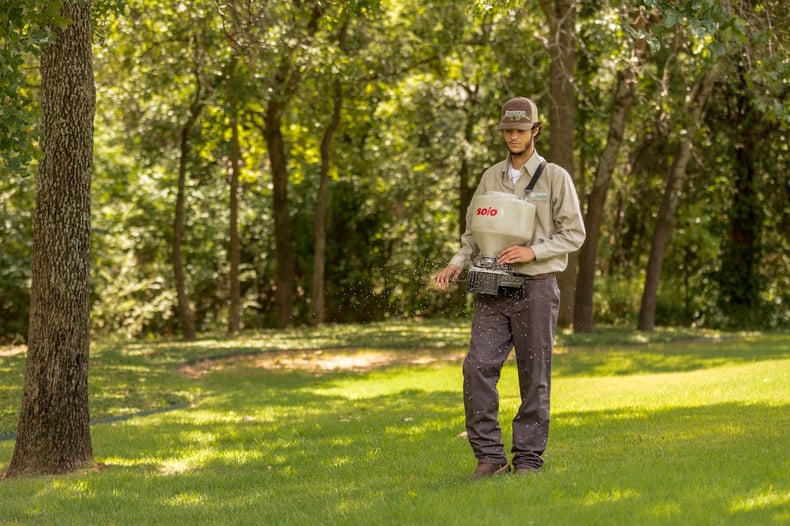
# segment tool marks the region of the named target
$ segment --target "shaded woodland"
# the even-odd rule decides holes
[[[501,102],[515,95],[530,96],[539,106],[545,126],[537,151],[573,173],[585,213],[589,239],[562,278],[563,325],[590,332],[598,322],[649,330],[657,325],[771,328],[788,326],[790,293],[790,186],[787,138],[790,122],[788,41],[789,9],[783,0],[580,2],[572,0],[446,2],[430,0],[280,1],[197,0],[192,2],[134,0],[93,2],[93,73],[96,91],[90,195],[90,330],[96,335],[195,337],[200,332],[381,320],[400,317],[442,318],[468,315],[468,298],[462,289],[444,295],[428,288],[430,276],[445,265],[458,245],[464,212],[481,172],[506,154],[495,127]],[[21,1],[6,10],[2,32],[3,91],[0,95],[0,342],[26,342],[30,321],[36,191],[44,156],[42,55],[70,21],[57,8],[39,11],[33,2]],[[85,204],[60,191],[67,208]]]

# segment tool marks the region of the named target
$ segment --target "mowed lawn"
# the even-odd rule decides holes
[[[475,462],[464,436],[460,367],[469,330],[466,323],[394,323],[254,333],[233,339],[203,337],[197,342],[100,342],[91,350],[92,441],[96,460],[105,466],[96,472],[0,481],[0,525],[390,524],[417,525],[448,524],[633,525],[658,524],[789,524],[790,516],[790,335],[659,331],[649,334],[608,328],[590,336],[559,335],[555,351],[551,435],[543,472],[535,476],[469,481]],[[0,472],[10,463],[24,368],[23,350],[0,347]],[[502,424],[509,443],[510,421],[518,404],[514,360],[510,358],[500,383]]]

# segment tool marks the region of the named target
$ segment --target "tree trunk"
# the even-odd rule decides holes
[[[603,217],[605,204],[610,183],[626,128],[628,112],[633,99],[634,71],[627,65],[625,69],[618,71],[609,125],[609,129],[606,146],[599,156],[595,177],[588,201],[585,219],[587,238],[580,252],[579,259],[579,268],[574,309],[574,331],[591,332],[594,327],[594,308],[593,301],[598,243],[600,236],[600,227]]]
[[[293,319],[293,284],[295,280],[294,259],[293,249],[291,243],[291,228],[289,215],[287,190],[288,182],[287,161],[284,141],[281,128],[282,113],[285,105],[278,99],[269,102],[266,113],[264,133],[270,159],[273,181],[273,196],[275,247],[277,264],[276,279],[277,328],[287,328]]]
[[[459,205],[458,210],[459,238],[466,230],[466,214],[478,182],[479,174],[475,175],[472,171],[468,156],[464,153],[462,157],[461,165],[459,171]],[[474,86],[466,90],[467,96],[465,107],[466,120],[464,128],[464,144],[470,144],[474,141],[478,98],[477,100],[478,86]]]
[[[193,113],[181,130],[180,145],[180,152],[177,195],[173,229],[174,233],[172,252],[172,260],[177,296],[177,308],[182,334],[184,340],[194,340],[196,336],[194,321],[194,313],[187,294],[183,265],[182,247],[184,235],[187,166],[189,151],[189,135],[197,116]]]
[[[29,336],[24,389],[14,453],[6,477],[40,473],[65,473],[94,466],[90,433],[88,399],[89,326],[90,208],[95,100],[91,44],[91,2],[64,1],[61,15],[71,23],[65,27],[54,26],[55,42],[44,50],[41,60],[41,103],[44,156],[39,167],[34,228]]]
[[[230,159],[231,163],[229,187],[230,194],[229,199],[229,235],[230,239],[229,254],[230,271],[229,276],[230,300],[228,318],[228,333],[232,335],[238,334],[241,326],[240,319],[241,312],[240,275],[240,241],[238,229],[238,203],[239,173],[241,165],[241,151],[239,140],[238,108],[235,97],[231,96],[230,109],[231,142],[230,146],[231,152]]]
[[[190,150],[191,132],[201,113],[204,105],[203,99],[204,95],[197,63],[194,70],[195,85],[195,92],[189,110],[189,115],[181,130],[179,141],[179,162],[178,181],[173,231],[172,261],[177,295],[177,310],[181,327],[183,339],[188,341],[196,339],[196,333],[193,308],[187,294],[182,251],[184,236],[186,189],[186,183]]]
[[[470,205],[481,174],[475,172],[467,154],[463,152],[459,172],[458,184],[459,204],[457,211],[459,229],[458,240],[467,229],[466,218],[467,209]],[[475,133],[475,125],[478,115],[478,86],[475,85],[466,90],[467,96],[464,107],[466,118],[464,129],[464,144],[472,144]],[[452,293],[454,303],[460,311],[467,301],[466,286],[462,285],[455,287]]]
[[[654,330],[657,294],[666,245],[671,235],[673,214],[676,207],[678,191],[686,173],[686,169],[691,156],[693,140],[703,115],[703,109],[712,90],[715,78],[715,72],[711,71],[701,78],[687,99],[684,109],[684,115],[687,115],[686,128],[677,146],[676,154],[666,181],[664,193],[658,212],[646,269],[645,283],[641,303],[637,329],[644,331]]]
[[[548,160],[562,166],[573,176],[574,172],[574,150],[575,98],[573,84],[575,61],[575,40],[576,0],[541,0],[540,4],[549,24],[550,31],[548,49],[550,57],[549,86],[550,101],[549,106],[549,141]],[[574,252],[568,256],[568,265],[565,271],[558,275],[561,299],[558,325],[569,326],[573,320],[576,273],[578,254]]]
[[[334,80],[333,107],[331,118],[323,135],[320,148],[321,156],[321,162],[319,186],[316,201],[314,228],[314,261],[312,291],[313,313],[312,320],[313,324],[322,324],[325,320],[325,277],[326,215],[328,207],[329,193],[329,172],[331,161],[331,145],[333,136],[340,124],[343,101],[342,85],[338,79]]]
[[[294,96],[300,84],[302,77],[301,67],[296,59],[300,45],[290,50],[293,42],[284,43],[286,51],[278,55],[279,64],[273,69],[270,94],[263,112],[263,125],[262,129],[269,157],[272,176],[273,192],[273,205],[276,269],[275,297],[277,309],[277,317],[276,324],[278,328],[287,328],[293,320],[294,285],[296,280],[295,259],[291,239],[291,228],[288,204],[288,162],[282,128],[283,115],[289,102]],[[308,10],[305,28],[305,38],[314,36],[319,29],[324,7],[321,2],[298,5]]]

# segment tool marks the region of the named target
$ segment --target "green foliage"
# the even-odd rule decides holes
[[[596,288],[594,302],[596,309],[596,321],[605,324],[609,324],[617,326],[632,326],[635,321],[635,314],[638,309],[642,284],[640,279],[623,275],[614,276],[606,275],[596,277]]]
[[[354,322],[415,317],[466,317],[469,300],[462,291],[441,295],[426,285],[458,247],[460,204],[485,168],[506,154],[495,126],[499,104],[514,94],[528,94],[538,103],[550,134],[546,21],[537,2],[356,1],[352,2],[215,2],[169,3],[158,0],[94,1],[97,102],[92,225],[92,320],[95,333],[131,337],[178,333],[172,263],[173,219],[182,132],[189,125],[185,260],[187,287],[201,332],[225,326],[228,307],[228,239],[229,109],[238,108],[242,154],[239,218],[243,325],[262,329],[276,323],[276,288],[291,285],[295,292],[294,323],[310,322],[315,209],[323,136],[333,109],[332,93],[337,85],[343,94],[340,124],[330,145],[326,291],[329,320]],[[778,0],[747,6],[734,2],[649,0],[632,5],[583,3],[578,5],[576,89],[578,188],[583,201],[606,138],[616,71],[634,66],[636,96],[602,221],[594,315],[601,323],[632,324],[657,210],[678,139],[684,132],[686,88],[714,64],[721,74],[696,141],[687,180],[680,194],[659,297],[659,323],[724,326],[746,317],[730,309],[733,283],[744,283],[743,277],[722,275],[728,235],[736,221],[732,181],[736,150],[748,133],[755,137],[755,199],[749,206],[760,209],[755,246],[759,257],[747,295],[762,327],[783,327],[789,322],[790,258],[787,162],[788,96],[787,11]],[[3,160],[0,182],[0,340],[21,340],[26,332],[36,141],[36,62],[42,46],[49,42],[42,15],[19,1],[0,15],[3,24],[0,119]],[[293,284],[277,284],[270,157],[264,140],[266,104],[287,87],[295,91],[282,110],[295,273]],[[286,58],[300,80],[291,87],[280,68]],[[545,137],[537,146],[545,154]]]
[[[636,4],[660,12],[660,23],[645,29],[637,29],[627,24],[623,28],[630,33],[632,37],[645,40],[654,52],[668,44],[667,39],[672,37],[680,29],[688,39],[689,51],[700,58],[714,60],[727,54],[731,49],[745,40],[745,30],[743,21],[734,14],[729,3],[715,0],[688,0],[676,1],[654,0],[642,0]]]
[[[44,13],[39,12],[33,2],[4,2],[4,7],[0,12],[0,172],[4,179],[10,176],[19,177],[27,174],[27,165],[38,156],[35,142],[38,138],[37,116],[34,87],[37,83],[37,69],[35,65],[43,47],[51,41],[51,35],[47,27],[48,16],[54,11],[59,13],[59,2],[48,2],[49,10]]]
[[[30,259],[32,240],[32,214],[34,198],[33,181],[31,177],[22,179],[0,180],[0,249],[0,343],[24,341],[27,331],[29,307]]]
[[[37,144],[39,139],[37,98],[38,74],[37,63],[43,49],[53,41],[52,28],[64,28],[70,21],[61,15],[62,2],[58,0],[42,3],[29,0],[4,0],[0,12],[0,176],[24,177],[29,174],[28,165],[41,156]]]

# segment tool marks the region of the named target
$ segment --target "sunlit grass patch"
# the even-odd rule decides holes
[[[736,497],[730,509],[735,516],[741,512],[750,512],[755,510],[772,509],[777,509],[784,510],[781,516],[784,520],[790,519],[790,490],[785,489],[781,490],[770,486],[758,489],[748,495]]]
[[[534,477],[468,481],[475,462],[464,437],[460,360],[457,349],[437,347],[428,351],[441,358],[427,364],[403,360],[372,368],[301,369],[252,360],[235,360],[192,380],[178,372],[180,364],[235,351],[230,340],[221,346],[166,343],[112,344],[94,351],[96,385],[108,393],[101,401],[107,411],[160,405],[164,393],[178,393],[189,401],[142,417],[107,421],[92,428],[94,455],[107,467],[99,473],[0,481],[0,524],[308,524],[479,524],[481,512],[490,524],[786,524],[788,519],[790,458],[785,444],[790,428],[790,336],[768,335],[617,344],[607,335],[604,344],[571,343],[555,356],[551,436],[543,472]],[[501,378],[501,418],[507,443],[518,400],[515,365],[509,361]],[[406,330],[391,335],[402,347],[375,347],[364,336],[358,350],[418,356],[426,352],[420,332],[408,346]],[[274,352],[261,334],[244,339],[239,354]],[[11,459],[13,440],[0,441],[0,466]],[[342,358],[355,349],[335,349]]]

